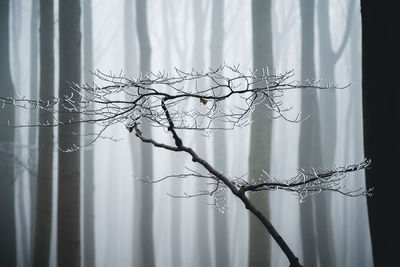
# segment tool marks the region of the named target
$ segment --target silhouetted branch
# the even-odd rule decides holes
[[[299,170],[297,175],[283,182],[282,182],[277,179],[272,179],[269,175],[265,175],[266,178],[262,177],[260,182],[254,182],[250,183],[244,180],[234,183],[237,185],[245,192],[250,191],[277,190],[283,190],[298,193],[300,199],[302,200],[306,197],[326,190],[338,192],[348,196],[370,195],[370,190],[358,189],[349,191],[345,190],[341,182],[345,178],[348,173],[365,169],[369,166],[371,162],[368,158],[362,162],[357,164],[340,167],[335,167],[330,170],[313,170],[311,171]]]
[[[130,128],[135,121],[142,119],[148,120],[155,127],[168,127],[169,122],[163,109],[167,108],[175,129],[196,130],[215,130],[214,121],[219,120],[223,121],[227,129],[242,127],[251,123],[250,114],[256,105],[264,105],[266,110],[266,114],[274,118],[281,117],[286,120],[297,122],[301,121],[298,114],[292,118],[286,113],[292,108],[284,106],[282,99],[284,92],[295,89],[330,89],[319,85],[314,81],[306,81],[305,85],[293,80],[293,70],[279,75],[272,73],[267,69],[251,72],[245,74],[239,71],[238,67],[223,66],[207,72],[199,72],[195,70],[188,72],[176,69],[173,77],[164,72],[143,74],[136,79],[127,78],[121,74],[117,75],[103,73],[99,71],[94,73],[97,83],[83,85],[71,84],[71,93],[57,98],[33,100],[18,96],[14,98],[6,97],[0,97],[0,105],[12,105],[27,109],[40,109],[52,113],[55,120],[54,125],[47,122],[38,122],[25,125],[14,125],[20,127],[42,126],[47,127],[86,122],[107,126],[121,123]],[[78,121],[72,119],[66,122],[58,122],[56,114],[61,112],[78,113],[82,115]],[[230,102],[226,109],[219,109],[221,101]],[[210,85],[206,88],[197,88],[198,83]],[[184,109],[182,104],[190,102],[192,106]],[[267,102],[272,104],[265,107]],[[161,105],[164,98],[164,107]],[[270,101],[262,101],[266,98]]]
[[[99,71],[93,73],[98,83],[82,85],[71,84],[71,94],[45,100],[33,100],[22,97],[11,98],[7,97],[0,97],[0,105],[12,105],[26,109],[39,109],[52,113],[55,123],[42,122],[26,125],[14,125],[9,122],[7,124],[14,127],[30,127],[34,126],[53,127],[65,124],[92,123],[100,126],[101,131],[93,136],[93,141],[101,137],[103,132],[112,125],[121,124],[143,142],[164,149],[188,154],[194,162],[200,164],[208,173],[204,174],[192,171],[188,174],[169,175],[157,180],[140,179],[147,183],[160,182],[171,177],[210,179],[210,190],[203,190],[199,193],[173,197],[191,197],[208,195],[214,197],[214,204],[222,211],[219,201],[223,198],[218,194],[228,188],[265,227],[289,259],[291,266],[301,266],[297,258],[270,222],[250,201],[245,193],[250,191],[281,190],[297,193],[301,201],[308,196],[323,191],[334,191],[350,196],[370,194],[370,190],[359,189],[346,191],[341,182],[348,173],[367,168],[371,162],[367,159],[358,164],[326,170],[315,169],[311,171],[299,170],[298,175],[283,182],[270,177],[267,172],[256,182],[247,182],[244,178],[232,179],[227,174],[218,172],[208,161],[202,158],[190,147],[186,146],[177,130],[211,131],[232,129],[236,127],[243,127],[251,123],[250,115],[256,105],[263,105],[267,116],[299,123],[302,119],[299,113],[292,118],[289,114],[291,108],[284,105],[282,99],[285,92],[291,90],[322,89],[342,89],[331,85],[324,87],[319,85],[319,81],[306,81],[302,84],[293,79],[294,73],[290,71],[279,75],[267,69],[251,71],[245,74],[239,71],[239,67],[223,65],[216,69],[211,69],[207,72],[199,72],[194,69],[188,72],[176,69],[172,76],[164,72],[142,74],[137,79],[127,78],[122,73],[118,75],[106,74]],[[152,127],[159,127],[172,134],[172,144],[162,143],[143,135],[139,126],[142,120],[148,121]],[[80,114],[79,119],[71,119],[64,122],[57,121],[56,115],[61,112],[71,114]],[[224,123],[224,128],[216,128],[218,119]],[[209,85],[198,89],[198,84]],[[65,151],[71,151],[79,148],[73,147]],[[224,108],[219,107],[224,101]]]

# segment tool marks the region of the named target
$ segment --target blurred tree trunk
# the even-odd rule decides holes
[[[139,75],[138,70],[138,61],[136,36],[136,13],[134,13],[136,1],[132,0],[125,0],[124,5],[124,55],[125,75],[132,77],[136,77]],[[133,189],[132,218],[132,233],[133,247],[135,250],[132,254],[133,262],[133,266],[140,265],[141,255],[140,251],[135,248],[140,246],[140,242],[136,242],[140,236],[140,232],[137,214],[141,207],[141,197],[140,186],[138,183],[134,183]],[[133,172],[136,176],[140,176],[141,172],[141,143],[133,134],[129,140]]]
[[[138,59],[137,52],[137,44],[135,41],[135,34],[136,32],[134,28],[135,24],[135,15],[134,11],[135,7],[135,0],[125,0],[124,5],[124,54],[125,74],[131,77],[135,77],[138,75],[137,71],[138,63],[136,63]]]
[[[119,266],[121,261],[119,256],[120,246],[121,242],[117,240],[120,229],[118,227],[118,212],[116,196],[118,196],[118,186],[115,182],[115,180],[111,178],[106,181],[107,192],[105,196],[106,200],[106,204],[104,208],[107,214],[105,222],[106,226],[106,231],[105,235],[106,245],[105,251],[108,253],[102,253],[100,262],[105,266]],[[107,172],[107,177],[118,177],[118,170],[109,165]],[[108,153],[112,153],[112,147],[109,147]],[[132,265],[136,266],[137,264]]]
[[[83,162],[83,214],[83,258],[84,258],[83,262],[85,267],[95,267],[95,225],[94,221],[95,217],[94,192],[95,188],[94,175],[94,143],[88,149],[82,150]],[[93,41],[92,18],[92,0],[82,0],[83,16],[83,76],[84,82],[89,84],[93,83],[93,78],[89,71],[93,71]],[[90,123],[86,123],[84,126],[84,134],[91,136],[94,131],[94,125]]]
[[[330,168],[335,165],[336,141],[337,137],[336,106],[336,97],[335,90],[320,93],[320,105],[316,92],[302,92],[302,115],[311,117],[301,123],[299,162],[300,168],[309,169],[313,167]],[[334,245],[334,239],[331,212],[331,198],[329,194],[324,193],[312,197],[302,205],[301,217],[303,234],[304,265],[317,266],[318,253],[320,263],[327,267],[336,265]],[[350,16],[354,7],[354,1],[349,1],[348,19],[344,35],[338,50],[334,51],[332,45],[330,28],[329,1],[318,1],[319,52],[321,75],[326,82],[335,82],[335,66],[342,54],[350,36],[351,24]],[[303,49],[302,58],[302,80],[315,78],[314,39],[314,2],[301,2],[302,16],[302,45]],[[318,246],[318,250],[312,250],[310,242]],[[313,147],[308,146],[313,142]]]
[[[21,62],[22,62],[20,47],[22,36],[22,17],[21,0],[15,0],[10,2],[10,17],[9,21],[10,25],[10,39],[12,55],[10,55],[10,60],[12,63],[11,73],[14,88],[21,88],[22,80]],[[17,241],[17,247],[21,247],[21,250],[16,252],[18,256],[17,265],[26,265],[29,258],[28,251],[29,242],[28,231],[28,224],[25,212],[25,202],[23,197],[24,193],[24,183],[23,179],[15,179],[14,191],[15,207],[15,216],[20,220],[16,220],[17,228],[16,227],[17,238],[20,242]],[[14,177],[16,178],[24,176],[23,167],[20,165],[21,155],[25,153],[23,146],[18,145],[14,146],[13,153],[15,155],[13,160],[14,164]],[[23,135],[22,131],[15,131],[14,138],[14,144],[21,144],[23,139]],[[28,167],[32,171],[28,171],[28,178],[34,176],[34,172],[32,162],[28,159]],[[14,120],[19,121],[21,114],[18,110],[15,110]],[[30,147],[26,148],[29,155],[31,152]]]
[[[223,48],[224,44],[224,0],[212,2],[211,42],[210,47],[210,62],[211,68],[217,68],[225,62],[223,58],[224,52]],[[215,229],[214,237],[216,261],[216,266],[221,267],[226,267],[230,266],[228,231],[227,215],[215,208],[213,213],[214,221],[214,231]],[[214,164],[215,168],[223,173],[227,171],[227,145],[225,131],[217,131],[213,134],[214,140]],[[224,128],[224,123],[220,121],[217,121],[214,126]],[[224,110],[224,104],[219,107]],[[220,203],[220,205],[229,205],[226,203]],[[226,202],[227,198],[222,201]]]
[[[327,83],[335,83],[335,65],[341,57],[348,42],[351,30],[353,12],[355,4],[354,0],[349,1],[349,8],[347,11],[347,22],[345,32],[338,50],[334,51],[332,44],[330,27],[329,0],[319,0],[317,5],[318,9],[318,25],[320,72],[320,77]],[[322,165],[313,167],[321,167],[329,169],[335,165],[336,156],[337,134],[337,119],[336,96],[336,90],[329,90],[320,93],[320,110],[321,122],[320,120],[321,151],[324,151],[322,158]],[[336,266],[333,227],[333,219],[331,215],[331,195],[326,193],[315,195],[315,212],[316,226],[319,248],[319,261],[328,267]]]
[[[30,260],[28,232],[28,219],[26,215],[24,201],[24,185],[22,181],[19,181],[19,185],[17,189],[16,190],[16,199],[18,214],[20,217],[20,234],[21,249],[20,264],[22,266],[30,266],[29,260]],[[17,171],[15,175],[14,176],[19,177],[18,169],[15,170]],[[22,172],[21,175],[23,175]]]
[[[347,18],[346,27],[340,44],[336,52],[333,48],[330,28],[330,15],[329,10],[330,4],[330,0],[319,0],[317,5],[318,9],[318,25],[319,47],[320,75],[325,83],[335,83],[335,66],[343,54],[349,39],[353,23],[352,24],[354,14],[355,0],[349,0],[349,5],[347,9]],[[337,140],[337,123],[336,119],[337,115],[336,101],[336,90],[329,90],[320,94],[321,118],[321,137],[324,154],[323,167],[331,168],[334,164]]]
[[[39,12],[40,0],[32,0],[31,22],[30,27],[31,36],[30,57],[30,99],[38,99],[39,59],[39,21]],[[37,180],[37,168],[38,152],[37,148],[38,136],[38,129],[32,126],[29,130],[29,161],[33,164],[29,164],[32,170],[33,170],[29,177],[30,205],[30,211],[29,215],[30,219],[29,234],[30,232],[31,262],[33,255],[33,247],[35,228],[36,202]],[[33,109],[30,113],[30,122],[36,122],[38,118],[38,109]]]
[[[153,233],[153,190],[151,185],[143,183],[140,183],[141,201],[141,208],[139,220],[140,238],[142,253],[142,266],[151,267],[155,266],[154,240]],[[140,63],[140,72],[143,73],[150,71],[151,57],[151,46],[148,32],[147,19],[147,0],[136,1],[136,19],[138,39]],[[141,177],[146,178],[147,177],[151,179],[153,176],[153,153],[151,145],[141,143]],[[149,122],[145,121],[142,121],[142,131],[144,136],[151,137],[151,128]]]
[[[318,25],[319,47],[320,76],[323,80],[323,83],[335,83],[335,66],[342,53],[339,55],[336,54],[332,47],[330,24],[329,4],[331,0],[318,0]],[[328,90],[320,95],[321,115],[321,133],[324,133],[321,137],[324,150],[324,167],[328,167],[331,168],[334,164],[337,140],[337,128],[336,115],[337,111],[336,104],[336,90]]]
[[[267,118],[265,107],[261,104],[256,106],[252,114],[252,118],[253,122],[251,126],[249,163],[249,180],[252,181],[259,179],[263,172],[263,170],[269,172],[271,168],[272,134],[273,125],[271,120]],[[257,69],[259,74],[262,75],[262,69],[268,67],[273,69],[273,49],[271,9],[272,2],[269,0],[252,0],[252,21],[253,43],[253,70]],[[270,266],[271,252],[269,236],[266,235],[264,226],[259,222],[255,216],[250,216],[249,233],[249,267],[264,266]],[[269,198],[266,192],[260,193],[249,193],[249,198],[267,218],[270,212],[269,205]],[[268,104],[268,100],[265,100],[266,104]]]
[[[195,229],[196,233],[194,243],[195,241],[194,251],[195,259],[193,264],[200,267],[205,266],[210,266],[211,264],[210,235],[209,223],[210,211],[208,205],[204,205],[203,201],[198,201],[196,207],[195,218]],[[192,5],[193,11],[193,28],[194,39],[192,55],[192,67],[198,71],[205,69],[205,61],[204,50],[205,44],[204,40],[206,12],[203,4],[205,2],[194,0]],[[207,146],[204,137],[197,134],[195,136],[195,145],[197,153],[203,156],[207,156]],[[196,184],[196,187],[200,189],[205,189],[207,186],[207,181],[204,179],[199,179]],[[197,85],[198,88],[202,88],[205,84],[200,81]],[[201,167],[196,170],[201,171]],[[198,103],[194,104],[198,106]]]
[[[173,198],[171,198],[171,213],[170,220],[171,220],[170,235],[171,266],[178,267],[182,266],[182,250],[183,248],[181,243],[182,231],[182,225],[181,221],[182,217],[182,206],[181,201]],[[171,65],[171,55],[174,49],[178,51],[177,44],[174,44],[171,40],[177,40],[176,31],[172,30],[171,27],[177,27],[171,23],[175,20],[170,11],[175,12],[175,6],[169,2],[165,1],[163,3],[163,30],[165,41],[165,66],[170,69]],[[171,173],[181,173],[183,170],[184,163],[186,159],[182,153],[176,153],[174,156],[170,158]],[[170,183],[170,190],[171,195],[177,195],[181,194],[182,186],[182,181],[177,181],[173,179],[169,181]],[[184,135],[180,137],[184,139]],[[184,57],[182,54],[182,60]]]
[[[356,161],[363,158],[364,153],[363,144],[363,140],[359,137],[363,136],[363,121],[359,119],[362,117],[362,84],[361,45],[361,30],[360,15],[358,10],[354,10],[354,13],[358,15],[353,17],[353,31],[350,42],[351,46],[351,65],[352,89],[350,93],[349,106],[351,110],[349,116],[347,126],[351,131],[348,136],[353,135],[354,143],[348,144],[353,146],[354,151],[353,158]],[[345,259],[349,258],[354,260],[350,263],[353,266],[367,266],[371,265],[370,259],[371,251],[369,242],[364,242],[370,240],[368,235],[369,231],[369,226],[365,221],[364,217],[360,216],[360,212],[354,212],[354,208],[358,210],[361,205],[356,202],[354,207],[348,219],[348,221],[352,222],[355,228],[354,238],[348,240],[350,249],[345,251]],[[364,173],[356,172],[353,179],[361,184],[364,177]],[[353,230],[346,227],[343,237],[347,237],[346,231],[350,233]],[[366,199],[363,199],[362,204],[366,203]],[[363,225],[363,227],[357,227]]]
[[[361,17],[357,10],[353,10],[353,19],[352,33],[350,37],[350,53],[349,62],[351,65],[351,90],[349,91],[348,106],[345,123],[347,136],[352,138],[346,138],[344,147],[349,148],[351,153],[345,153],[345,162],[357,161],[363,158],[363,140],[359,138],[363,133],[363,122],[359,119],[362,117],[361,76]],[[371,266],[372,262],[372,256],[370,248],[369,230],[369,226],[365,221],[364,204],[366,204],[366,198],[349,203],[342,201],[343,212],[341,220],[343,224],[349,226],[344,228],[341,234],[343,236],[342,241],[339,245],[341,248],[337,256],[342,261],[337,263],[338,266]],[[362,186],[365,182],[363,172],[357,172],[352,175],[353,188],[355,184]]]
[[[320,118],[317,93],[315,90],[305,90],[301,92],[301,115],[310,117],[300,123],[299,156],[299,167],[309,171],[313,167],[317,167],[322,166],[322,158],[320,128]],[[301,45],[301,81],[303,82],[307,79],[311,80],[315,78],[314,33],[314,14],[315,0],[305,1],[300,0],[301,22],[301,34],[302,38]],[[318,267],[318,250],[320,249],[316,234],[315,211],[315,201],[314,197],[310,197],[305,202],[300,205],[300,217],[302,237],[303,257],[304,266],[313,267]]]
[[[373,196],[367,199],[374,261],[374,266],[393,266],[398,265],[398,243],[400,219],[390,205],[396,205],[400,202],[398,190],[400,186],[399,174],[397,169],[398,159],[396,155],[400,149],[398,124],[399,120],[398,104],[400,97],[398,82],[399,68],[398,64],[399,52],[397,37],[398,23],[398,10],[395,6],[376,1],[369,1],[361,0],[362,28],[362,67],[364,142],[365,156],[373,161],[372,167],[366,170],[366,180],[368,188],[374,188]]]
[[[33,248],[33,267],[49,266],[51,236],[52,214],[53,164],[53,145],[54,139],[53,128],[39,127],[38,163],[37,192],[36,191],[37,200],[35,230]],[[50,99],[54,94],[54,28],[53,0],[40,0],[40,99],[45,100]],[[53,119],[52,114],[43,110],[39,110],[39,122],[45,124],[53,124]]]
[[[75,267],[81,265],[80,213],[80,151],[62,152],[80,145],[80,124],[65,124],[58,127],[58,135],[60,151],[58,155],[58,199],[57,258],[59,267]],[[59,96],[62,97],[72,95],[71,83],[80,83],[81,79],[81,17],[80,0],[59,1],[59,41],[60,71]],[[79,121],[79,114],[72,114],[60,105],[59,121],[63,122],[74,121]],[[79,97],[75,92],[72,99],[76,99]]]
[[[6,126],[0,126],[0,167],[1,171],[0,182],[0,212],[1,216],[0,225],[0,266],[16,266],[17,262],[16,243],[15,204],[15,200],[14,187],[15,183],[14,170],[14,143],[15,133],[14,128],[10,128]],[[10,13],[10,1],[1,1],[0,14],[0,93],[1,97],[14,97],[14,90],[11,76],[10,63],[10,49],[9,45],[10,37],[9,23]],[[14,112],[14,107],[4,107],[0,113],[1,121],[7,123],[7,121],[14,122],[15,113]]]
[[[22,78],[21,64],[22,60],[20,50],[19,48],[21,43],[23,26],[22,25],[22,10],[21,8],[22,4],[21,0],[15,0],[10,2],[10,36],[11,38],[10,43],[14,49],[11,49],[12,53],[10,60],[15,71],[11,74],[13,82],[14,88],[21,88],[22,81],[21,76]],[[25,211],[23,195],[24,182],[20,179],[15,180],[14,191],[16,218],[20,218],[16,222],[18,226],[16,231],[19,238],[21,250],[18,256],[17,264],[24,265],[28,262],[28,225]],[[19,163],[22,159],[20,155],[25,153],[24,148],[19,145],[14,147],[14,177],[16,178],[24,176],[23,169]],[[27,161],[29,170],[28,174],[28,178],[34,177],[34,166],[30,157],[28,157]],[[23,139],[23,135],[22,131],[15,131],[14,144],[21,144]],[[18,121],[22,113],[15,109],[15,121]],[[30,155],[33,148],[28,146],[28,155]]]

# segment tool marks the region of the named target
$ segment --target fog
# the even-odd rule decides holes
[[[143,143],[121,123],[108,127],[94,143],[86,146],[92,139],[82,133],[80,150],[81,156],[81,266],[87,266],[84,229],[84,215],[94,215],[94,236],[95,266],[147,266],[150,244],[143,242],[149,228],[153,233],[154,265],[170,267],[189,266],[249,266],[250,233],[249,213],[241,201],[228,190],[220,190],[213,196],[194,196],[211,186],[204,179],[188,178],[173,178],[150,184],[140,180],[149,178],[155,180],[174,174],[205,170],[184,153],[165,150]],[[299,89],[285,92],[283,98],[285,106],[292,107],[287,115],[293,119],[299,114],[303,121],[293,122],[280,118],[268,120],[272,128],[269,169],[264,169],[272,177],[282,180],[295,176],[300,168],[320,168],[329,169],[363,162],[363,143],[361,99],[361,18],[358,1],[348,0],[329,1],[317,0],[314,7],[313,40],[302,40],[300,0],[271,1],[271,37],[273,63],[265,62],[263,67],[267,67],[277,73],[294,70],[296,80],[304,82],[302,73],[312,73],[302,69],[302,44],[313,45],[315,77],[306,78],[320,80],[322,86],[332,82],[345,89],[321,89],[308,94]],[[84,63],[86,35],[82,31],[82,58],[81,83],[90,83],[93,79],[101,84],[91,73],[98,71],[135,78],[146,71],[174,73],[175,69],[206,71],[219,65],[238,66],[245,73],[255,68],[253,45],[255,36],[267,35],[266,30],[253,31],[252,1],[224,0],[220,6],[211,0],[147,0],[147,29],[151,50],[149,69],[142,64],[136,19],[136,0],[91,0],[93,62],[89,69]],[[315,266],[373,266],[366,200],[365,196],[351,197],[336,192],[323,191],[318,194],[302,199],[295,193],[274,190],[256,193],[268,195],[269,219],[303,264],[306,251],[314,251]],[[15,214],[17,266],[30,266],[33,256],[33,241],[31,193],[31,179],[36,180],[37,159],[32,157],[32,151],[37,151],[38,144],[29,137],[29,128],[17,127],[15,133],[16,166],[12,189],[15,193]],[[224,131],[219,137],[219,131],[179,131],[183,142],[197,152],[218,170],[231,178],[248,177],[252,125]],[[40,34],[39,27],[32,31],[32,4],[31,0],[10,0],[9,37],[11,75],[16,97],[38,98],[32,92],[32,75],[39,75],[40,69],[32,60],[34,42],[32,33]],[[57,266],[57,229],[58,155],[59,151],[57,133],[59,129],[55,126],[51,236],[49,266]],[[313,211],[308,219],[316,230],[324,219],[329,227],[319,231],[330,233],[328,247],[317,236],[306,236],[314,241],[308,248],[304,248],[304,227],[300,214],[308,204]],[[313,129],[316,120],[319,126],[317,133],[321,143],[320,165],[300,166],[307,156],[312,157],[314,142],[303,150],[301,132],[304,128]],[[288,266],[290,262],[266,230],[257,234],[271,245],[264,251],[270,266]],[[93,152],[94,202],[93,211],[85,210],[85,172],[90,166],[84,155],[88,152]],[[54,95],[58,96],[59,76],[59,17],[58,2],[54,1]],[[351,190],[365,187],[364,171],[351,172],[340,182],[342,187]],[[152,177],[142,177],[143,156],[144,147],[152,150]],[[15,125],[27,125],[32,119],[28,110],[16,108]],[[161,142],[173,142],[171,134],[160,128],[153,128],[152,137]],[[312,104],[301,100],[309,95],[317,98],[316,113],[306,114]],[[332,263],[326,263],[324,253],[329,250]],[[82,4],[82,30],[87,11]],[[219,265],[221,252],[225,257]],[[226,105],[236,105],[233,100]],[[189,109],[194,103],[187,103]]]

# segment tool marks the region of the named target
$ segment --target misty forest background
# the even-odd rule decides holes
[[[0,97],[24,96],[35,99],[68,94],[69,83],[92,83],[94,78],[90,70],[136,77],[148,71],[205,70],[223,65],[238,66],[244,72],[267,67],[278,73],[294,69],[297,80],[320,79],[323,86],[332,83],[351,86],[342,90],[301,90],[286,92],[284,99],[294,117],[299,113],[307,119],[298,124],[279,119],[273,120],[255,110],[252,125],[229,131],[218,131],[205,135],[182,131],[183,140],[218,169],[232,177],[257,177],[264,170],[274,177],[282,179],[296,175],[298,168],[309,169],[313,167],[327,169],[361,162],[367,156],[373,163],[368,187],[375,187],[373,198],[360,197],[352,198],[333,192],[323,192],[300,201],[298,195],[275,191],[255,194],[250,197],[273,223],[305,266],[375,266],[391,266],[398,223],[385,206],[395,204],[396,173],[392,170],[396,157],[385,156],[388,150],[398,151],[397,130],[382,130],[398,121],[395,101],[398,97],[394,59],[396,54],[390,30],[394,28],[395,8],[377,3],[366,3],[355,0],[285,0],[279,1],[199,0],[74,0],[66,1],[40,0],[0,0]],[[61,152],[73,143],[87,144],[91,139],[86,134],[97,130],[90,124],[67,127],[6,127],[8,122],[19,125],[58,120],[45,112],[3,106],[0,115],[2,125],[0,129],[0,266],[147,266],[199,266],[288,266],[287,259],[265,230],[229,192],[218,196],[223,203],[224,213],[215,208],[212,197],[175,198],[186,194],[195,194],[207,187],[207,182],[191,179],[169,179],[151,186],[134,177],[158,177],[185,172],[185,167],[200,170],[187,156],[142,145],[123,125],[108,128],[95,143],[73,152]],[[365,172],[350,173],[342,185],[350,189],[365,187]],[[171,136],[158,129],[152,129],[152,137],[168,141]]]

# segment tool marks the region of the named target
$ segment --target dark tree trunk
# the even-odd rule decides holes
[[[267,118],[266,113],[267,111],[263,105],[257,105],[252,115],[253,123],[251,127],[249,167],[249,180],[257,180],[264,171],[270,172],[271,168],[272,132],[273,122]],[[269,0],[252,0],[252,21],[253,43],[253,69],[262,73],[262,68],[273,68],[273,49],[271,8],[272,2]],[[265,228],[259,220],[254,216],[250,216],[249,233],[250,233],[249,248],[249,267],[264,266],[270,266],[271,252],[269,237],[265,237]],[[249,199],[267,218],[269,215],[269,198],[266,192],[260,193],[249,193]]]
[[[140,183],[141,201],[141,205],[139,221],[140,240],[142,251],[142,266],[146,266],[151,267],[155,266],[154,240],[153,233],[153,191],[152,186],[144,183]],[[140,63],[140,70],[142,74],[150,71],[151,57],[151,46],[148,32],[147,19],[147,0],[136,1],[136,19],[138,39]],[[141,177],[145,178],[147,177],[152,178],[153,174],[153,154],[152,147],[147,144],[142,143],[141,146]],[[145,136],[151,137],[151,129],[150,124],[146,121],[142,121],[142,131]]]
[[[95,188],[94,177],[94,144],[92,144],[90,148],[83,151],[83,189],[83,257],[84,267],[95,267],[95,235],[94,192]],[[83,72],[83,78],[85,83],[91,84],[93,81],[90,71],[93,71],[93,41],[92,18],[92,0],[85,0],[82,2],[83,14]],[[94,128],[93,124],[87,123],[84,126],[84,134],[88,134],[90,136],[94,132]]]
[[[320,124],[317,91],[310,91],[301,92],[301,114],[304,116],[311,116],[300,124],[299,157],[299,167],[308,170],[313,167],[322,166],[322,157],[320,133]],[[314,0],[304,1],[300,0],[301,22],[301,34],[302,38],[301,51],[301,81],[303,82],[307,79],[315,79],[314,34],[314,8],[315,4]],[[318,253],[319,245],[315,230],[316,229],[315,220],[315,199],[311,197],[300,205],[300,216],[302,235],[303,258],[304,266],[313,267],[318,267]]]
[[[58,157],[58,214],[57,243],[57,258],[59,267],[75,267],[81,265],[80,213],[80,151],[76,150],[71,152],[62,152],[80,145],[80,124],[65,124],[58,127],[58,135],[60,151]],[[59,6],[59,36],[60,72],[59,97],[72,96],[71,83],[80,83],[81,75],[81,12],[79,0],[72,0],[70,1],[60,1]],[[60,104],[59,122],[79,121],[79,114],[69,112]],[[77,99],[78,95],[75,92],[73,98]]]
[[[14,128],[9,128],[3,124],[0,128],[0,167],[1,171],[0,182],[0,212],[1,216],[0,223],[0,266],[16,266],[16,243],[15,206],[14,156]],[[10,9],[10,1],[7,0],[0,3],[0,66],[0,93],[1,97],[14,97],[14,90],[11,76],[10,63],[10,49],[9,45],[10,35],[9,27]],[[2,123],[7,123],[7,121],[14,122],[14,107],[4,107],[1,111],[0,116]]]
[[[388,4],[377,1],[369,1],[361,0],[362,27],[362,75],[363,97],[364,141],[365,157],[372,159],[372,166],[366,172],[367,188],[374,188],[373,195],[368,201],[368,209],[374,262],[374,266],[394,266],[399,264],[397,259],[400,218],[391,205],[396,205],[400,202],[398,190],[400,186],[399,174],[397,169],[398,159],[397,153],[400,149],[398,124],[399,120],[397,105],[400,98],[400,92],[398,84],[399,62],[398,33],[397,5]]]
[[[0,266],[16,266],[17,262],[16,232],[15,219],[15,210],[14,206],[15,201],[14,188],[15,183],[14,178],[14,128],[10,128],[5,126],[0,126],[0,166],[1,170],[0,185],[0,213],[2,218],[0,221]],[[14,87],[11,79],[10,60],[10,49],[9,45],[10,37],[10,26],[9,22],[10,16],[10,1],[1,1],[0,14],[0,34],[1,38],[0,43],[0,95],[3,97],[14,97]],[[7,123],[7,121],[14,122],[14,107],[4,107],[0,114],[1,121]]]
[[[37,188],[37,205],[35,219],[36,217],[35,227],[33,257],[33,267],[49,266],[51,236],[52,214],[53,164],[53,145],[54,139],[53,128],[39,127],[38,167]],[[53,0],[40,0],[40,99],[44,100],[49,99],[54,95],[54,29]],[[51,113],[41,110],[39,112],[39,121],[44,124],[52,124],[54,120]]]

